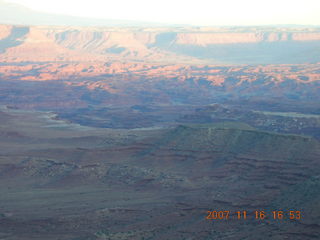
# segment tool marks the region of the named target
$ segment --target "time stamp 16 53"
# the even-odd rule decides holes
[[[252,211],[248,211],[242,210],[244,211],[207,211],[206,219],[209,220],[225,220],[234,219],[243,220],[252,219],[261,220],[268,219],[281,220],[285,219],[294,220],[298,220],[302,218],[302,216],[301,211],[284,211],[280,210],[270,211],[264,211],[260,210]]]

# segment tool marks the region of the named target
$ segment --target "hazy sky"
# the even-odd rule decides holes
[[[20,3],[30,8],[35,10],[79,16],[102,18],[114,19],[137,20],[181,24],[208,25],[255,25],[278,24],[305,24],[320,25],[320,0],[216,0],[161,0],[157,1],[147,0],[47,0],[7,0],[7,2],[13,2]]]

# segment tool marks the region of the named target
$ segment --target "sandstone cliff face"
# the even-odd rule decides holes
[[[10,34],[12,27],[8,25],[0,25],[0,39],[1,41],[4,37],[5,38]]]
[[[170,29],[157,28],[153,29],[119,28],[79,28],[57,27],[30,27],[1,25],[0,30],[0,48],[2,52],[0,59],[4,61],[61,61],[92,60],[103,59],[134,60],[156,62],[196,62],[202,61],[214,63],[220,62],[233,63],[295,63],[315,61],[320,61],[317,52],[311,53],[320,46],[320,33],[317,29],[285,30],[276,29],[265,31],[251,29],[243,30],[221,30]]]
[[[250,33],[181,33],[177,35],[176,42],[178,44],[197,45],[204,46],[212,44],[228,44],[249,43],[277,42],[281,42],[304,41],[320,41],[320,32],[307,32],[303,33],[281,32],[254,32]]]

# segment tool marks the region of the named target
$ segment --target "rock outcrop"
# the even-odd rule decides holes
[[[0,46],[0,59],[7,62],[28,61],[91,61],[111,59],[125,61],[129,60],[167,63],[171,62],[197,63],[201,62],[210,63],[291,63],[320,62],[319,54],[313,50],[320,46],[320,33],[318,29],[279,29],[275,28],[258,30],[253,28],[241,29],[243,28],[229,29],[163,28],[86,28],[18,26],[1,25]],[[302,50],[306,54],[301,54]]]

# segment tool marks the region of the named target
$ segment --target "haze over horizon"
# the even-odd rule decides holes
[[[0,0],[0,240],[128,240],[240,240],[309,240],[320,239],[320,0],[279,0],[259,1],[247,0],[199,1],[95,0]]]
[[[30,11],[36,11],[40,13],[58,14],[79,17],[108,19],[170,24],[181,24],[207,26],[238,26],[253,25],[257,26],[272,25],[320,25],[320,19],[319,15],[320,7],[320,2],[315,0],[297,1],[290,1],[286,0],[282,1],[271,0],[263,4],[259,2],[251,0],[244,0],[240,1],[228,0],[219,3],[205,0],[186,2],[165,0],[160,3],[150,3],[150,1],[140,0],[135,2],[124,0],[113,2],[108,2],[97,0],[93,0],[89,1],[85,0],[79,1],[71,0],[67,1],[59,0],[54,1],[38,0],[3,0],[0,4],[15,4],[16,7],[25,7],[30,9]]]

